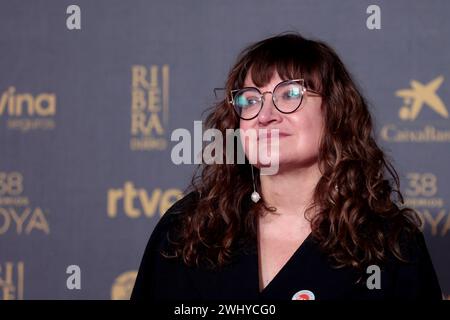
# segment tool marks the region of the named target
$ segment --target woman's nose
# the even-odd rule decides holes
[[[258,115],[258,122],[261,124],[267,124],[278,119],[280,115],[275,108],[272,98],[272,94],[265,95],[265,91],[263,98],[263,104],[259,114]]]

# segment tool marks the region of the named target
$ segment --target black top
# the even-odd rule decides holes
[[[391,257],[380,269],[381,289],[369,289],[366,282],[374,271],[364,274],[365,279],[357,284],[357,272],[351,268],[334,268],[325,254],[320,251],[318,245],[311,234],[305,240],[267,286],[260,292],[259,288],[257,240],[245,247],[251,250],[239,250],[231,264],[219,270],[214,271],[200,267],[189,267],[182,263],[181,259],[165,258],[158,252],[169,244],[166,235],[175,222],[177,215],[182,214],[189,201],[195,201],[194,193],[192,192],[172,206],[160,219],[153,231],[145,250],[131,297],[132,300],[141,299],[152,301],[183,300],[189,301],[196,300],[208,301],[229,300],[290,300],[299,296],[319,300],[350,299],[427,299],[442,300],[442,293],[422,233],[418,234],[416,238],[408,243],[409,262],[405,263]]]

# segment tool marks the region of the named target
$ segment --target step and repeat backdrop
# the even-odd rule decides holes
[[[450,295],[450,41],[450,1],[264,0],[226,1],[222,0],[80,1],[49,0],[27,1],[0,0],[0,299],[129,299],[144,249],[153,228],[165,211],[184,194],[196,165],[176,165],[171,160],[171,132],[180,127],[194,133],[194,121],[204,119],[202,112],[214,102],[213,87],[223,87],[226,76],[239,51],[249,44],[285,31],[297,31],[306,36],[325,41],[334,47],[352,73],[370,103],[379,143],[391,158],[401,178],[401,187],[406,204],[416,209],[422,219],[425,236],[446,300]]]

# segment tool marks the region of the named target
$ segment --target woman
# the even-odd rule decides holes
[[[232,299],[264,300],[394,299],[441,299],[442,293],[414,210],[399,207],[390,196],[396,192],[403,204],[397,173],[374,140],[372,122],[367,104],[337,54],[326,43],[306,39],[295,33],[286,33],[255,43],[244,50],[229,73],[225,89],[226,97],[216,105],[206,119],[206,127],[219,129],[225,136],[225,129],[240,128],[244,133],[248,130],[277,129],[278,136],[259,137],[257,147],[278,145],[276,174],[260,174],[265,167],[245,141],[241,141],[246,157],[246,164],[213,164],[201,166],[201,175],[194,175],[188,194],[172,206],[159,221],[151,236],[143,257],[131,298],[157,300],[209,300]]]

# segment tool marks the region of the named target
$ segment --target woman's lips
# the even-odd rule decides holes
[[[267,139],[271,139],[272,137],[273,136],[269,133],[265,133],[267,134],[261,134],[258,136],[258,140]],[[278,138],[282,138],[290,136],[290,135],[286,133],[281,133],[281,131],[278,135]]]

